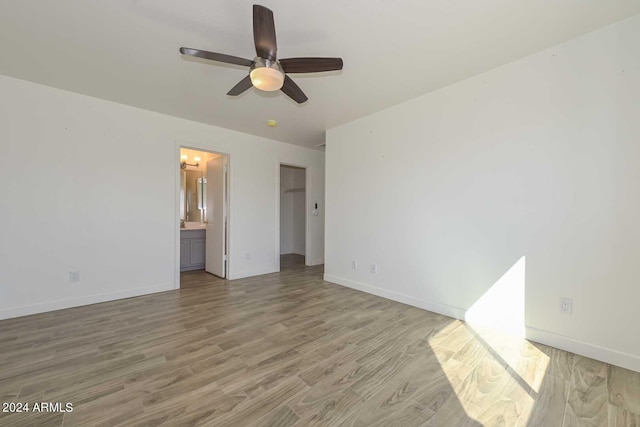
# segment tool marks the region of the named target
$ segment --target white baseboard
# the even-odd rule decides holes
[[[273,267],[269,267],[264,269],[258,269],[251,271],[240,271],[233,274],[229,274],[228,280],[234,280],[252,277],[267,274],[277,273],[279,271]]]
[[[629,354],[597,345],[584,342],[533,327],[525,326],[526,339],[533,341],[594,359],[617,366],[640,372],[640,356]],[[324,280],[337,284],[399,302],[458,319],[464,320],[466,310],[456,307],[418,298],[328,274],[324,274]]]
[[[80,306],[93,304],[121,299],[139,296],[166,291],[175,290],[174,283],[159,285],[130,289],[114,292],[85,296],[69,299],[54,301],[31,305],[11,308],[0,309],[0,320],[47,312]]]
[[[640,357],[638,356],[622,352],[597,345],[584,342],[543,330],[532,327],[526,326],[526,338],[529,340],[588,357],[607,363],[635,371],[640,373]]]
[[[462,320],[464,320],[465,310],[460,308],[439,303],[380,288],[370,285],[331,275],[325,273],[324,280],[330,282],[368,293],[398,302],[402,303],[440,314]]]
[[[318,260],[314,260],[310,261],[309,267],[310,266],[315,266],[324,264],[324,259],[316,259]]]

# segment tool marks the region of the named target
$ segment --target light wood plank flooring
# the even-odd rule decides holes
[[[300,257],[284,256],[280,273],[229,282],[199,271],[182,274],[182,290],[0,321],[0,397],[2,402],[72,402],[73,413],[0,413],[1,426],[198,425],[225,426],[481,426],[640,426],[640,374],[541,345],[475,329],[459,321],[322,281],[322,267],[304,267]]]

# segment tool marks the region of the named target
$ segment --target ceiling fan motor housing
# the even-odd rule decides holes
[[[253,64],[250,68],[250,77],[253,85],[257,88],[264,91],[276,91],[281,89],[283,85],[285,77],[285,73],[277,60],[273,61],[259,57],[256,57]]]

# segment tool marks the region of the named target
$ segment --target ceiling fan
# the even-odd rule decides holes
[[[343,68],[343,62],[341,58],[323,58],[313,57],[278,59],[274,19],[272,10],[260,5],[253,5],[253,24],[254,42],[257,56],[252,60],[224,54],[183,47],[179,48],[182,54],[220,62],[245,66],[250,68],[249,74],[231,89],[226,95],[237,96],[253,86],[264,91],[272,91],[281,90],[298,104],[303,103],[309,99],[300,88],[287,74],[292,73],[311,73],[340,70]]]

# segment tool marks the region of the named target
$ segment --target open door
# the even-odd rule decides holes
[[[207,161],[207,170],[206,175],[207,179],[206,194],[206,246],[205,269],[206,271],[222,278],[226,278],[226,190],[227,186],[226,179],[226,156],[221,156]]]

